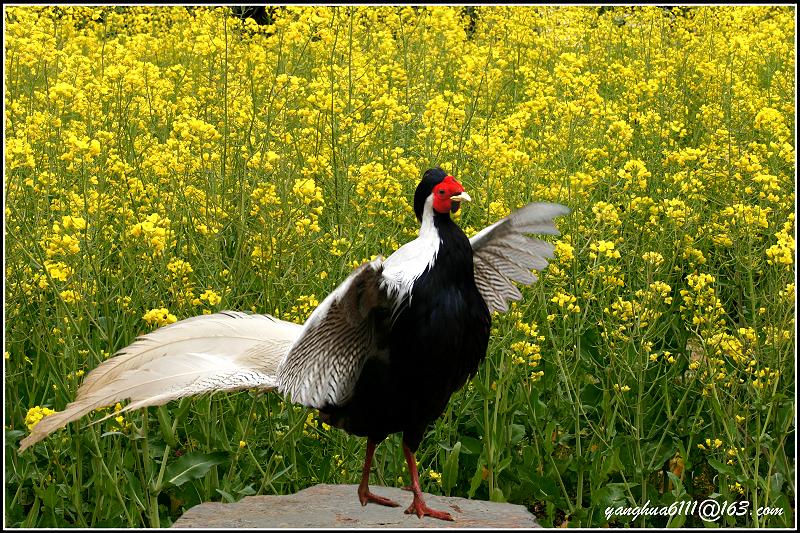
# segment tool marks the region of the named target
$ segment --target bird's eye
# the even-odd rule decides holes
[[[445,194],[445,190],[444,189],[440,189],[438,192],[439,195],[443,195]]]

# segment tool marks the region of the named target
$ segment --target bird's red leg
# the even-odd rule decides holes
[[[454,521],[453,517],[449,513],[442,511],[437,511],[432,509],[427,506],[422,497],[415,457],[413,453],[404,442],[403,448],[411,477],[411,483],[410,490],[414,493],[414,497],[412,503],[405,511],[406,514],[416,513],[419,518],[425,516],[430,516],[441,520]]]
[[[368,483],[372,460],[376,446],[374,442],[368,438],[366,455],[361,482],[358,488],[358,497],[363,507],[369,502],[373,502],[382,505],[398,508],[399,504],[390,499],[378,496],[369,491]]]

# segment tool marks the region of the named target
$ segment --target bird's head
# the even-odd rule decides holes
[[[455,213],[459,209],[461,201],[471,201],[470,197],[465,191],[463,186],[452,176],[445,173],[442,169],[437,167],[426,171],[416,189],[414,200],[414,209],[417,219],[421,222],[426,201],[432,196],[432,207],[435,212],[441,214]]]

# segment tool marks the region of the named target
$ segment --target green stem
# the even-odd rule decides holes
[[[91,431],[92,439],[97,456],[103,472],[108,478],[116,496],[120,506],[125,514],[127,520],[130,527],[135,527],[131,516],[127,508],[126,503],[120,492],[116,477],[112,476],[103,458],[103,455],[100,450],[96,431]]]

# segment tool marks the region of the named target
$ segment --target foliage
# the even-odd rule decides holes
[[[315,483],[357,483],[364,454],[364,441],[324,426],[311,411],[251,392],[190,399],[92,424],[76,422],[20,456],[15,447],[30,425],[72,400],[82,376],[142,332],[201,313],[227,309],[253,310],[301,322],[353,267],[376,254],[388,255],[418,230],[408,201],[423,170],[438,164],[460,179],[475,201],[457,215],[469,235],[528,201],[557,201],[574,209],[561,220],[556,260],[508,314],[496,316],[487,362],[427,434],[418,455],[425,491],[527,504],[545,525],[624,525],[629,518],[605,516],[607,506],[666,505],[688,500],[749,501],[751,513],[720,518],[719,525],[788,526],[794,524],[794,260],[795,86],[794,11],[789,7],[596,8],[592,7],[272,7],[263,26],[223,8],[30,6],[5,8],[5,298],[6,521],[11,526],[167,526],[189,507],[203,501],[231,501],[255,493],[289,493]],[[395,436],[377,449],[373,484],[403,484],[404,460]],[[636,526],[703,525],[695,516],[639,516]],[[757,516],[760,505],[782,508],[784,516]]]

